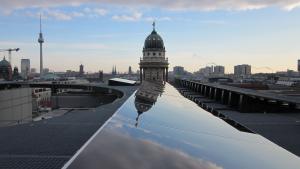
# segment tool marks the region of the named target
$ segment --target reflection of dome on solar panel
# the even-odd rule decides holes
[[[136,96],[135,101],[135,106],[137,110],[138,114],[142,114],[142,113],[147,111],[150,110],[154,103],[153,102],[149,102],[140,98]]]
[[[138,91],[136,92],[135,97],[135,105],[138,115],[136,118],[136,122],[135,126],[137,126],[140,115],[150,110],[153,106],[157,100],[160,95],[162,94],[164,85],[163,83],[156,83],[152,82],[144,81]]]
[[[11,80],[12,80],[12,70],[11,65],[5,58],[5,56],[1,62],[0,60],[0,79]]]

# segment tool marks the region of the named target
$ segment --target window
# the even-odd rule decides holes
[[[157,55],[155,54],[157,53],[153,53],[153,56]]]

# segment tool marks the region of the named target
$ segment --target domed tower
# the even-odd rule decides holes
[[[155,27],[155,21],[153,24],[153,30],[151,33],[146,39],[144,43],[143,53],[143,57],[140,60],[140,81],[155,81],[166,82],[168,79],[168,64],[169,66],[168,60],[165,56],[165,48],[163,40],[160,35],[156,32]]]
[[[1,62],[0,60],[0,80],[1,78],[6,80],[8,81],[12,80],[12,69],[10,64],[5,58],[5,56]]]

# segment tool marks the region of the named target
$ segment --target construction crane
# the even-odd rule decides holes
[[[10,48],[8,49],[0,49],[0,52],[4,52],[8,51],[9,57],[9,63],[11,64],[12,59],[11,56],[11,52],[13,51],[17,52],[21,49],[19,48]]]

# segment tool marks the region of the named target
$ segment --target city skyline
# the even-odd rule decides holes
[[[39,32],[39,13],[43,14],[43,33],[46,40],[43,46],[44,54],[44,67],[57,71],[73,70],[77,71],[81,62],[85,66],[86,72],[98,72],[100,69],[110,73],[112,65],[117,65],[119,72],[126,72],[131,65],[133,71],[137,71],[139,59],[142,55],[143,44],[145,37],[152,29],[151,22],[156,19],[158,33],[163,35],[167,51],[165,56],[169,58],[170,67],[181,65],[188,71],[196,71],[210,63],[214,63],[225,66],[226,73],[232,73],[234,65],[245,64],[251,64],[253,72],[270,72],[283,71],[287,69],[297,70],[297,62],[300,52],[298,45],[300,42],[299,33],[300,23],[299,19],[300,14],[299,1],[278,2],[274,1],[264,1],[253,3],[249,1],[229,1],[225,3],[189,1],[182,3],[170,2],[166,0],[161,3],[155,1],[153,5],[143,1],[132,6],[135,0],[128,1],[130,7],[118,1],[96,1],[82,4],[80,0],[42,3],[33,0],[28,3],[13,1],[4,1],[0,17],[2,28],[0,32],[2,38],[0,42],[1,48],[21,48],[19,52],[13,54],[12,67],[16,65],[20,68],[20,59],[25,58],[30,59],[32,67],[39,68],[39,48],[36,38]],[[5,54],[7,58],[7,53],[1,53],[1,59]]]

